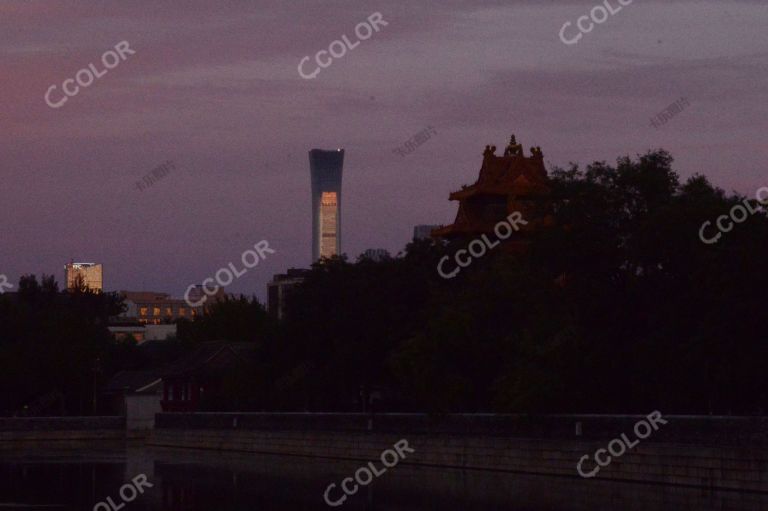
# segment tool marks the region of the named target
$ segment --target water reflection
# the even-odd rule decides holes
[[[0,509],[91,511],[98,502],[109,502],[109,507],[101,506],[96,510],[127,511],[182,511],[329,510],[323,499],[323,492],[330,483],[339,481],[362,466],[361,462],[206,451],[149,449],[138,446],[115,446],[105,449],[54,451],[50,450],[0,451]],[[698,489],[596,481],[577,478],[551,477],[408,466],[403,464],[383,475],[335,509],[346,511],[380,511],[565,510],[719,510],[723,509],[768,510],[768,495],[715,492]],[[140,474],[145,474],[151,487],[130,502],[122,502],[119,489]]]

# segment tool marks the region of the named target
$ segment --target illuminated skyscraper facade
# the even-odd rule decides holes
[[[309,153],[312,195],[312,219],[313,225],[312,248],[312,260],[316,261],[321,258],[341,254],[341,189],[344,149],[329,150],[312,149]]]
[[[71,262],[65,266],[65,275],[66,289],[71,290],[81,284],[93,291],[100,293],[103,291],[103,269],[101,264],[91,263],[81,263]]]

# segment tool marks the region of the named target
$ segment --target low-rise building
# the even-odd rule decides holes
[[[196,316],[203,313],[204,305],[192,307],[183,299],[172,298],[169,294],[156,292],[142,292],[120,291],[119,293],[124,299],[124,303],[128,309],[120,315],[120,319],[134,320],[142,324],[156,324],[171,323],[179,319],[192,319]]]
[[[118,340],[124,339],[130,336],[140,344],[144,342],[153,340],[162,341],[171,337],[175,337],[177,333],[177,326],[175,323],[167,324],[160,324],[142,323],[135,321],[133,322],[111,323],[108,327],[114,338]]]
[[[256,354],[256,343],[229,343],[221,341],[213,341],[200,344],[195,350],[164,368],[161,373],[163,385],[163,397],[161,403],[163,412],[185,412],[208,411],[221,408],[240,399],[247,399],[247,396],[232,396],[232,385],[226,385],[226,379],[252,373]]]
[[[413,240],[417,240],[430,239],[432,231],[441,227],[440,225],[417,225],[414,227]]]
[[[131,371],[121,371],[114,375],[100,393],[100,413],[126,416],[126,426],[128,430],[144,430],[153,428],[155,414],[161,412],[162,382],[157,370],[135,370]]]
[[[386,249],[367,249],[361,254],[360,259],[367,259],[376,262],[381,262],[392,257]]]

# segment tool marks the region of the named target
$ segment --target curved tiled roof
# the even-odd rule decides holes
[[[496,147],[486,146],[480,171],[475,183],[450,194],[449,198],[460,202],[459,209],[453,224],[441,227],[432,231],[434,237],[447,237],[476,235],[490,232],[495,224],[520,206],[519,201],[532,201],[547,200],[552,191],[543,161],[543,154],[539,147],[531,148],[531,156],[525,156],[521,146],[517,144],[514,135],[503,156],[496,156]],[[503,209],[498,215],[487,212],[499,207]],[[527,209],[523,205],[521,211]]]

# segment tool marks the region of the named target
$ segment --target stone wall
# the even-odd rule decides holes
[[[360,489],[360,494],[373,496],[373,502],[366,509],[396,510],[433,509],[501,510],[505,511],[546,510],[592,511],[599,510],[647,511],[693,510],[700,511],[768,511],[768,495],[752,492],[718,491],[686,486],[621,483],[605,480],[542,476],[500,471],[467,470],[409,465],[404,462],[377,478],[370,486]],[[175,481],[192,479],[202,465],[208,470],[207,474],[238,474],[237,484],[263,487],[262,481],[280,481],[280,485],[295,491],[297,495],[310,494],[316,501],[303,507],[297,502],[290,509],[332,509],[321,503],[323,493],[330,483],[339,484],[344,478],[352,476],[363,465],[360,461],[257,454],[246,452],[187,449],[173,449],[157,447],[148,449],[156,461],[153,480],[162,481],[166,473],[171,473]],[[364,508],[361,501],[357,508],[350,498],[339,510]]]
[[[161,406],[160,402],[162,394],[159,393],[155,394],[134,394],[126,395],[125,399],[126,411],[126,424],[129,431],[134,432],[137,430],[148,430],[154,428],[155,415],[161,412]]]
[[[22,443],[26,447],[43,446],[55,443],[62,445],[84,443],[95,441],[125,440],[125,417],[35,417],[13,418],[0,417],[0,448],[18,448]]]
[[[571,416],[455,415],[434,417],[418,414],[386,414],[373,418],[358,414],[158,414],[151,444],[159,446],[225,450],[368,461],[379,460],[382,452],[404,438],[415,451],[403,462],[410,464],[579,477],[576,465],[587,454],[583,470],[588,473],[595,465],[593,454],[624,433],[633,441],[633,428],[644,416]],[[600,469],[591,479],[635,481],[725,489],[768,491],[768,421],[757,418],[665,416],[666,424]]]

